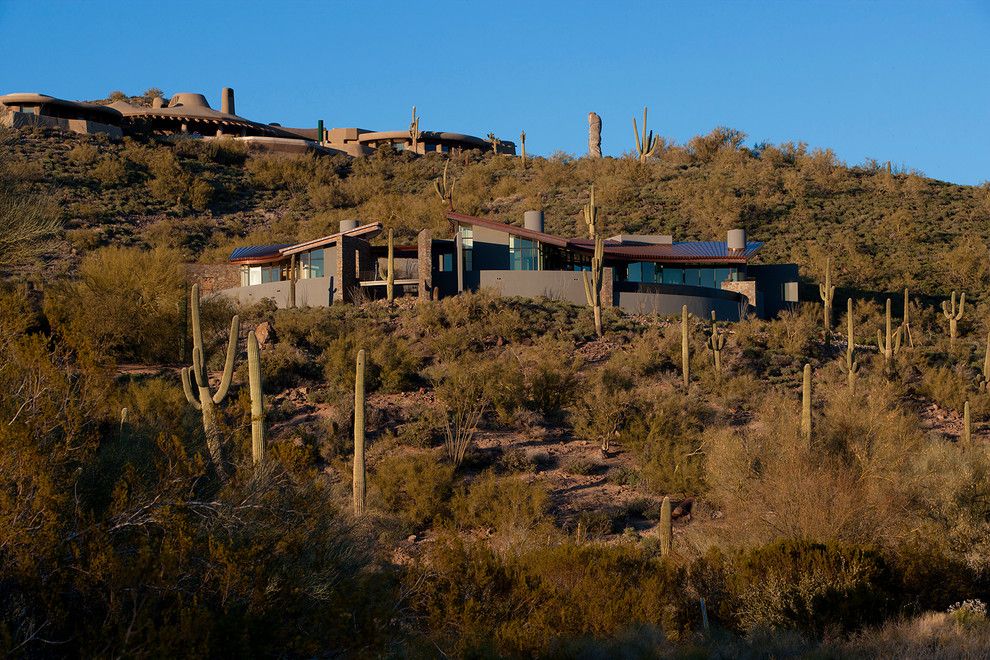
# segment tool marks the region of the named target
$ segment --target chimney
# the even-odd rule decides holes
[[[151,101],[151,108],[156,109],[162,108],[164,104],[164,99],[160,96],[154,96]]]
[[[747,238],[745,229],[732,229],[727,232],[727,249],[732,250],[745,251],[747,243]]]
[[[359,220],[355,219],[349,219],[347,220],[341,220],[339,224],[340,234],[355,229],[359,226]]]
[[[544,229],[544,215],[543,211],[529,210],[524,212],[524,227],[526,229],[543,233]]]
[[[232,115],[236,114],[235,110],[234,91],[232,88],[224,87],[221,94],[221,112]]]

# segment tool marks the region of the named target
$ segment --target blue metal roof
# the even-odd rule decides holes
[[[259,245],[240,247],[234,249],[229,258],[230,261],[236,261],[256,259],[273,258],[279,257],[281,249],[291,246],[292,244],[280,243],[282,244]]]

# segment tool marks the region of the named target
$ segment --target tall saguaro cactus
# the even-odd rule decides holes
[[[394,301],[394,289],[395,273],[394,256],[393,229],[389,228],[387,236],[387,262],[386,285],[387,302],[390,306]]]
[[[685,389],[689,388],[690,378],[690,363],[689,340],[689,327],[688,323],[689,315],[687,305],[682,305],[681,314],[681,342],[682,364],[682,378]]]
[[[832,312],[835,287],[832,283],[831,276],[831,270],[832,260],[830,256],[827,260],[826,269],[825,282],[819,285],[820,298],[823,302],[824,329],[826,338],[831,329]]]
[[[847,322],[847,346],[845,368],[847,376],[847,384],[851,390],[855,389],[855,382],[857,373],[859,368],[859,364],[855,357],[855,340],[853,310],[853,301],[851,297],[847,299],[847,312],[846,316]]]
[[[972,430],[970,408],[970,404],[967,399],[964,404],[963,421],[963,431],[962,438],[965,445],[967,447],[971,446],[972,442]]]
[[[662,557],[669,557],[672,550],[672,504],[669,496],[665,496],[662,501],[661,508],[661,513],[659,525],[660,551]]]
[[[452,178],[448,184],[448,172],[449,160],[445,164],[442,179],[438,177],[434,182],[435,190],[441,202],[446,202],[450,211],[453,211],[453,204],[452,199],[454,184]]]
[[[499,147],[501,144],[501,140],[491,131],[487,136],[488,141],[492,146],[492,150],[493,155],[497,155]]]
[[[718,327],[713,319],[712,331],[706,345],[712,350],[714,358],[714,366],[717,377],[721,377],[721,352],[725,345],[726,339],[724,333],[720,332]]]
[[[909,288],[905,287],[903,294],[903,318],[901,326],[903,329],[904,338],[912,349],[914,346],[910,323],[910,299]]]
[[[802,436],[808,448],[811,448],[812,438],[812,426],[813,422],[812,417],[812,369],[810,364],[805,364],[803,374],[802,397],[801,430]]]
[[[965,292],[961,293],[957,304],[956,291],[952,291],[950,301],[943,301],[941,307],[944,316],[949,321],[950,339],[950,344],[954,344],[957,336],[958,328],[958,323],[962,318],[964,313],[965,297]]]
[[[354,450],[353,473],[353,501],[354,513],[359,516],[363,515],[365,510],[366,492],[365,439],[365,349],[360,349],[357,355],[356,362],[354,414]]]
[[[659,136],[654,137],[652,130],[647,133],[647,116],[648,108],[644,106],[642,136],[640,133],[634,116],[632,120],[636,146],[640,162],[645,162],[647,158],[652,157],[656,152],[660,143]]]
[[[903,326],[899,326],[896,331],[892,333],[891,304],[890,298],[887,298],[885,308],[885,335],[881,336],[880,330],[877,330],[877,343],[879,351],[884,358],[885,367],[888,372],[892,369],[892,360],[900,351],[903,330]]]
[[[601,293],[604,268],[603,263],[604,241],[598,222],[598,210],[595,203],[594,188],[592,185],[590,200],[584,207],[584,217],[591,236],[594,240],[594,250],[590,271],[582,271],[582,277],[588,305],[593,308],[596,335],[600,338],[603,334]]]
[[[252,330],[248,335],[247,352],[249,379],[249,388],[251,404],[252,456],[254,465],[260,465],[264,459],[265,443],[265,419],[260,352],[256,333]]]
[[[196,409],[200,411],[208,450],[214,467],[221,479],[226,478],[220,444],[220,436],[216,421],[215,406],[224,400],[228,392],[232,376],[237,347],[239,328],[239,318],[236,314],[231,321],[224,370],[217,391],[211,395],[206,366],[200,316],[199,284],[194,284],[190,296],[190,316],[193,338],[193,364],[191,368],[183,368],[180,373],[185,395],[189,403]],[[197,389],[195,395],[191,383],[190,370],[195,378]]]
[[[412,150],[415,154],[418,150],[418,146],[421,135],[419,127],[419,119],[416,114],[416,106],[413,106],[412,111],[412,117],[409,129],[409,133],[412,145]]]

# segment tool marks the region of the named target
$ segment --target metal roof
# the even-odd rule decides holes
[[[243,261],[281,257],[280,250],[293,244],[272,244],[270,245],[259,245],[240,247],[234,249],[229,258],[230,261]]]
[[[279,261],[294,254],[323,247],[337,242],[343,234],[352,237],[366,236],[376,234],[381,231],[383,225],[379,221],[356,227],[352,229],[315,239],[295,244],[286,243],[240,247],[233,249],[228,261],[249,265],[254,265]]]
[[[669,244],[648,244],[640,241],[632,242],[619,241],[614,239],[605,239],[603,248],[606,258],[624,261],[637,261],[691,263],[722,263],[745,264],[764,246],[763,242],[747,242],[745,250],[729,249],[725,241],[676,242]],[[455,213],[448,213],[448,219],[457,224],[470,224],[485,227],[524,238],[586,254],[594,253],[594,242],[590,239],[564,238],[497,221]]]

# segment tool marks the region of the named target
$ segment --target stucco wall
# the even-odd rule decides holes
[[[537,271],[491,270],[480,272],[480,286],[494,288],[504,296],[541,297],[569,302],[580,305],[587,304],[581,271]],[[607,277],[603,279],[603,289],[602,296],[604,305],[609,304],[605,289],[607,285],[610,290],[610,281]],[[612,269],[605,269],[610,273]]]
[[[616,287],[616,305],[630,314],[656,314],[662,316],[675,316],[680,314],[682,305],[687,305],[690,313],[701,318],[709,318],[713,309],[716,313],[717,319],[723,321],[739,321],[741,310],[746,308],[745,297],[737,293],[710,288],[682,285],[644,284],[624,283]]]
[[[289,297],[289,281],[281,281],[250,286],[227,288],[219,293],[235,300],[241,305],[249,305],[267,298],[273,299],[279,308],[286,308]],[[333,281],[332,277],[302,279],[296,282],[296,306],[301,307],[330,306],[330,291]]]
[[[103,133],[115,139],[121,139],[122,131],[120,127],[87,120],[62,118],[23,112],[9,112],[0,117],[0,125],[16,128],[42,126],[86,134]]]

